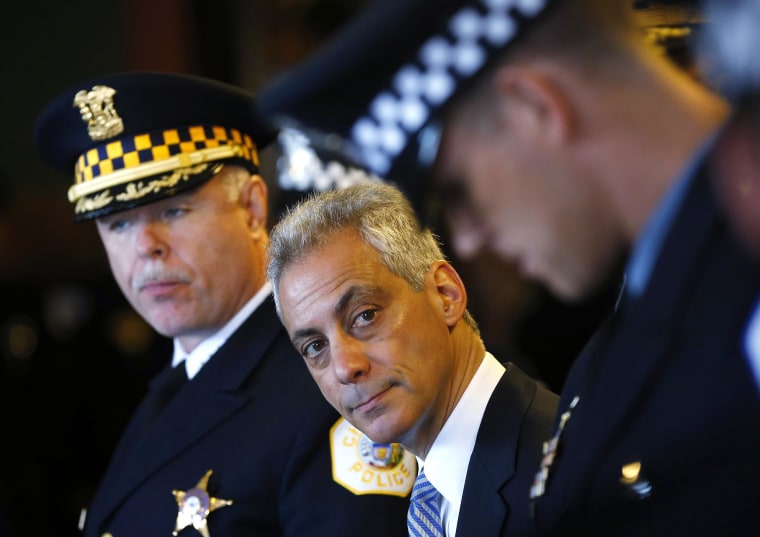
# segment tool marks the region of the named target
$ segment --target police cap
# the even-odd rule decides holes
[[[223,163],[236,163],[255,173],[259,170],[258,150],[274,140],[277,130],[255,112],[252,95],[237,87],[201,77],[158,72],[129,72],[98,77],[78,84],[56,98],[42,111],[35,125],[35,144],[42,159],[53,168],[68,174],[74,173],[74,183],[68,190],[69,201],[75,205],[75,221],[87,220],[153,202],[199,185],[217,173]]]
[[[437,143],[436,136],[428,136],[440,113],[455,96],[555,1],[549,0],[376,0],[351,21],[323,48],[305,62],[276,79],[259,93],[258,103],[262,112],[275,120],[279,125],[298,128],[307,134],[317,148],[340,152],[350,161],[368,168],[373,173],[387,177],[397,171],[400,163],[412,157],[416,162],[427,160],[428,140]]]

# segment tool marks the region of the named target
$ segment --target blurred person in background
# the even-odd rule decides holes
[[[727,207],[727,211],[735,230],[743,242],[756,256],[760,256],[760,172],[760,66],[757,56],[760,44],[760,36],[757,31],[760,23],[760,2],[753,0],[736,0],[714,1],[704,0],[704,9],[706,21],[699,46],[704,70],[720,80],[721,88],[735,104],[735,111],[721,135],[713,161],[716,183]]]
[[[722,89],[735,105],[735,110],[720,134],[710,161],[714,181],[732,229],[743,245],[751,254],[756,262],[760,261],[760,60],[756,57],[760,46],[760,36],[757,31],[760,24],[760,0],[732,0],[722,1],[704,0],[704,10],[707,23],[702,32],[698,49],[701,55],[703,69],[721,81]],[[760,301],[758,301],[744,331],[741,342],[760,394]]]

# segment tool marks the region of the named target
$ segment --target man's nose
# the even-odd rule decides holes
[[[168,244],[160,230],[158,224],[148,222],[137,225],[136,244],[138,252],[141,257],[154,258],[164,258],[169,252]]]
[[[337,378],[341,383],[348,384],[353,383],[366,376],[369,371],[369,361],[366,355],[363,343],[351,337],[344,335],[331,344],[331,361],[333,369]]]

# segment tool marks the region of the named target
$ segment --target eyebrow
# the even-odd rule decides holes
[[[334,308],[334,312],[336,316],[340,316],[344,312],[347,307],[349,302],[355,297],[362,288],[357,286],[351,286],[340,298]]]
[[[333,309],[333,311],[336,317],[340,317],[348,307],[348,304],[358,295],[365,294],[369,294],[368,292],[380,290],[375,286],[351,286],[340,298]],[[303,328],[295,331],[291,340],[294,344],[298,340],[316,335],[320,335],[321,331],[314,328]]]
[[[386,294],[382,287],[375,285],[353,285],[341,296],[334,309],[335,316],[340,316],[347,308],[349,303],[354,300],[357,296],[382,295]]]
[[[300,329],[295,331],[291,340],[294,344],[301,339],[307,338],[320,333],[318,330],[311,328],[304,329]]]

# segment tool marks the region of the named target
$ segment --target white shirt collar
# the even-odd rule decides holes
[[[424,466],[426,477],[442,495],[441,512],[447,536],[453,537],[456,529],[469,462],[487,404],[495,388],[505,371],[505,367],[492,355],[488,351],[462,396],[435,440],[424,462],[418,460],[420,467]]]
[[[267,297],[272,292],[271,285],[268,281],[220,330],[200,343],[192,352],[186,353],[177,339],[174,339],[174,351],[172,363],[173,367],[184,361],[188,379],[192,379],[226,341]]]

